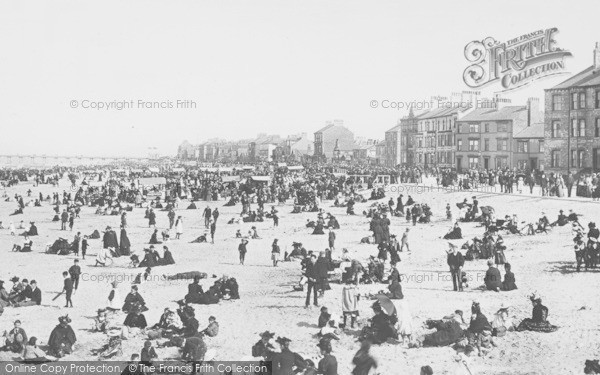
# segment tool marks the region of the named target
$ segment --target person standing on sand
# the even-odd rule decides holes
[[[408,236],[409,228],[406,228],[406,229],[402,236],[401,241],[400,251],[401,253],[406,245],[407,251],[411,251],[410,250],[408,242]]]
[[[73,307],[72,299],[73,287],[73,282],[69,275],[69,272],[65,271],[63,273],[64,280],[64,284],[63,291],[65,294],[66,299],[66,303],[65,307],[67,308],[69,307]]]
[[[182,216],[178,216],[177,219],[175,226],[176,228],[176,239],[180,239],[180,237],[183,233],[183,227]]]
[[[274,239],[273,243],[272,244],[272,250],[271,255],[274,268],[275,267],[277,267],[277,263],[279,262],[280,254],[280,248],[278,244],[278,239]]]
[[[329,229],[328,238],[328,242],[330,251],[333,251],[335,248],[336,233],[334,232],[332,228]]]
[[[247,248],[248,240],[244,239],[242,239],[241,242],[238,247],[240,264],[243,265],[244,265],[245,257],[247,250]]]
[[[79,265],[79,260],[75,258],[73,266],[70,267],[68,271],[72,281],[73,281],[73,289],[76,291],[78,289],[80,276],[81,274],[81,268]]]
[[[210,222],[210,229],[211,239],[211,243],[214,244],[214,237],[216,230],[216,221],[215,221],[211,219]]]
[[[448,253],[447,260],[448,267],[449,266],[452,279],[454,291],[463,291],[462,282],[462,268],[464,265],[464,259],[457,246],[449,243],[451,249]]]

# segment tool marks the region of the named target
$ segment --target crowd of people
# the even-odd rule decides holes
[[[323,235],[323,250],[307,250],[299,241],[293,241],[292,252],[283,251],[278,239],[272,239],[269,255],[274,268],[284,262],[298,261],[302,276],[291,292],[301,294],[305,308],[319,307],[317,342],[321,360],[317,363],[291,350],[292,339],[280,336],[272,344],[275,334],[269,331],[260,334],[260,339],[250,350],[251,357],[272,363],[275,375],[295,373],[338,375],[338,366],[334,351],[335,342],[345,335],[356,336],[361,344],[353,359],[354,375],[368,375],[378,364],[370,354],[371,345],[401,345],[411,349],[426,346],[451,346],[457,350],[457,367],[468,369],[473,354],[484,357],[507,332],[520,331],[553,332],[560,329],[547,321],[549,310],[538,295],[531,295],[532,315],[517,324],[508,318],[508,306],[498,309],[490,323],[478,302],[471,304],[471,321],[466,324],[461,310],[437,320],[426,320],[421,323],[428,329],[421,333],[414,323],[409,300],[403,292],[402,279],[398,266],[415,245],[409,245],[410,226],[431,225],[434,215],[429,202],[417,202],[410,196],[390,196],[375,176],[389,175],[389,183],[420,183],[425,178],[434,177],[439,185],[469,189],[479,185],[499,185],[502,193],[518,193],[539,184],[543,196],[568,194],[577,183],[573,175],[568,178],[542,173],[519,174],[513,171],[471,171],[462,175],[450,170],[421,170],[417,168],[353,167],[341,175],[328,165],[306,164],[301,171],[262,165],[250,172],[241,168],[227,175],[190,168],[179,174],[161,173],[166,177],[161,185],[146,186],[135,181],[143,176],[105,172],[86,173],[59,168],[51,171],[2,173],[6,187],[12,187],[30,178],[36,187],[47,183],[58,189],[62,177],[70,180],[71,190],[45,197],[40,193],[32,205],[51,207],[60,237],[45,249],[45,253],[75,256],[73,266],[64,271],[61,295],[65,296],[65,308],[70,309],[80,281],[79,259],[84,260],[91,240],[99,240],[94,265],[110,269],[115,258],[126,257],[129,267],[141,270],[124,299],[120,299],[119,282],[113,282],[104,306],[97,310],[91,329],[107,343],[94,353],[101,359],[122,357],[122,340],[138,338],[145,341],[139,353],[131,354],[131,361],[149,362],[159,359],[155,347],[179,347],[182,360],[205,361],[216,358],[210,347],[211,339],[218,336],[220,327],[216,316],[209,316],[207,328],[201,328],[197,318],[196,306],[235,302],[244,297],[234,276],[213,277],[214,283],[205,291],[200,282],[210,276],[198,270],[168,276],[173,280],[192,280],[177,308],[148,305],[137,286],[151,281],[156,269],[177,264],[171,250],[187,233],[187,224],[180,210],[197,210],[205,230],[193,243],[215,244],[220,213],[217,204],[240,209],[227,224],[255,223],[247,235],[237,228],[239,262],[243,267],[252,240],[260,240],[257,225],[269,220],[276,229],[282,218],[276,205],[292,204],[291,214],[309,213],[317,217],[304,225],[315,236]],[[560,212],[556,221],[550,222],[544,212],[536,223],[519,222],[515,214],[497,220],[493,207],[481,206],[475,196],[457,204],[459,212],[455,221],[449,202],[441,221],[450,222],[452,227],[443,237],[449,247],[443,260],[448,264],[454,292],[465,291],[469,279],[464,269],[465,261],[485,260],[487,265],[482,291],[509,292],[518,288],[504,239],[511,236],[545,234],[557,226],[573,225],[577,270],[597,267],[599,261],[598,230],[591,221],[585,234],[576,214]],[[24,360],[53,360],[67,356],[76,350],[76,338],[69,315],[62,315],[51,334],[44,351],[37,347],[37,338],[27,336],[20,320],[15,321],[13,329],[6,333],[2,349],[21,354]],[[361,239],[361,243],[375,246],[378,254],[362,258],[350,256],[348,250],[336,248],[337,232],[345,221],[328,212],[331,207],[346,207],[346,215],[355,215],[356,204],[362,204],[371,235]],[[11,291],[6,291],[0,279],[0,309],[41,305],[41,292],[36,282],[14,277]],[[114,216],[120,221],[119,234],[110,226],[85,236],[75,229],[78,222],[86,219],[84,207],[94,207],[97,216]],[[150,234],[147,243],[132,243],[128,237],[129,216],[142,214]],[[341,282],[341,317],[334,318],[325,304],[333,282]],[[38,229],[33,221],[27,228],[21,223],[23,242],[14,244],[13,251],[31,252]],[[484,233],[461,245],[451,242],[463,239],[461,225],[478,224]],[[5,201],[18,204],[12,216],[23,215],[33,192],[29,190],[26,197],[5,195]],[[592,175],[584,177],[587,196],[596,198],[598,179]],[[164,311],[155,325],[148,325],[145,313],[151,309]],[[359,321],[360,304],[367,300],[373,316]],[[364,284],[380,284],[386,287],[376,293],[359,293]],[[408,226],[392,226],[392,218],[405,217]],[[421,374],[433,374],[433,369],[427,364],[421,368]],[[13,236],[18,234],[12,221],[8,228]],[[73,232],[72,241],[65,237]]]

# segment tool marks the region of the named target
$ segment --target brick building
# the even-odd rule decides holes
[[[513,136],[513,161],[512,165],[520,171],[533,170],[544,170],[544,123],[537,123],[525,128]]]
[[[482,169],[515,168],[513,156],[514,148],[514,135],[519,133],[529,126],[542,121],[543,116],[539,109],[539,100],[531,97],[526,106],[510,106],[502,107],[500,103],[495,103],[499,108],[477,108],[457,122],[456,133],[456,167],[459,171],[466,169]]]
[[[600,170],[600,43],[596,43],[593,53],[593,65],[569,79],[550,89],[545,90],[545,115],[544,126],[546,145],[544,149],[546,170],[563,173],[571,171],[592,170],[596,171]]]
[[[403,166],[415,166],[415,153],[416,149],[415,144],[415,139],[417,134],[418,120],[419,116],[416,116],[411,108],[408,115],[400,120],[400,147],[397,152],[400,154],[400,164]]]
[[[442,108],[444,107],[428,111],[418,116],[417,127],[417,133],[415,139],[416,146],[415,155],[415,165],[426,168],[431,167],[441,167],[445,168],[454,166],[455,156],[455,141],[456,121],[466,113],[468,109],[452,108]]]
[[[388,167],[396,167],[402,163],[402,146],[401,141],[402,137],[401,128],[400,122],[396,126],[390,129],[385,132],[385,140],[383,141],[385,145],[385,153],[381,159],[381,163]]]
[[[343,121],[339,120],[334,121],[329,123],[324,127],[314,133],[314,154],[316,157],[330,159],[330,160],[334,158],[334,149],[337,143],[341,155],[347,155],[351,157],[355,148],[354,135],[350,130],[343,126]]]

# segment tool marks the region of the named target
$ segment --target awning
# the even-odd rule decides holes
[[[288,170],[293,171],[299,170],[303,170],[305,168],[302,166],[287,166]]]
[[[251,176],[251,178],[253,181],[262,182],[268,182],[272,179],[271,178],[270,176]]]
[[[157,177],[151,178],[153,177],[149,178],[139,178],[138,180],[138,184],[141,185],[147,186],[154,185],[165,185],[166,183],[166,178],[162,177]]]
[[[287,163],[277,163],[278,167],[287,167]]]
[[[240,181],[240,176],[222,176],[222,182],[225,183],[235,182]]]
[[[160,172],[159,168],[155,167],[149,167],[148,170],[153,173],[158,173]]]
[[[253,170],[254,168],[254,166],[243,166],[242,169],[247,170]]]
[[[218,168],[219,170],[219,172],[229,173],[233,171],[233,168],[227,167],[222,167]]]
[[[141,169],[131,169],[131,173],[143,173],[143,170]]]
[[[172,172],[180,173],[181,172],[185,172],[185,169],[183,168],[179,167],[178,168],[174,168],[173,167]]]

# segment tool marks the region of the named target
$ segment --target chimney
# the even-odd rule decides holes
[[[594,64],[594,70],[600,70],[600,42],[596,42],[596,43],[594,51],[594,56],[593,60]]]
[[[527,126],[531,126],[533,124],[541,122],[541,114],[540,109],[539,98],[531,97],[527,99],[527,109],[528,113]]]

